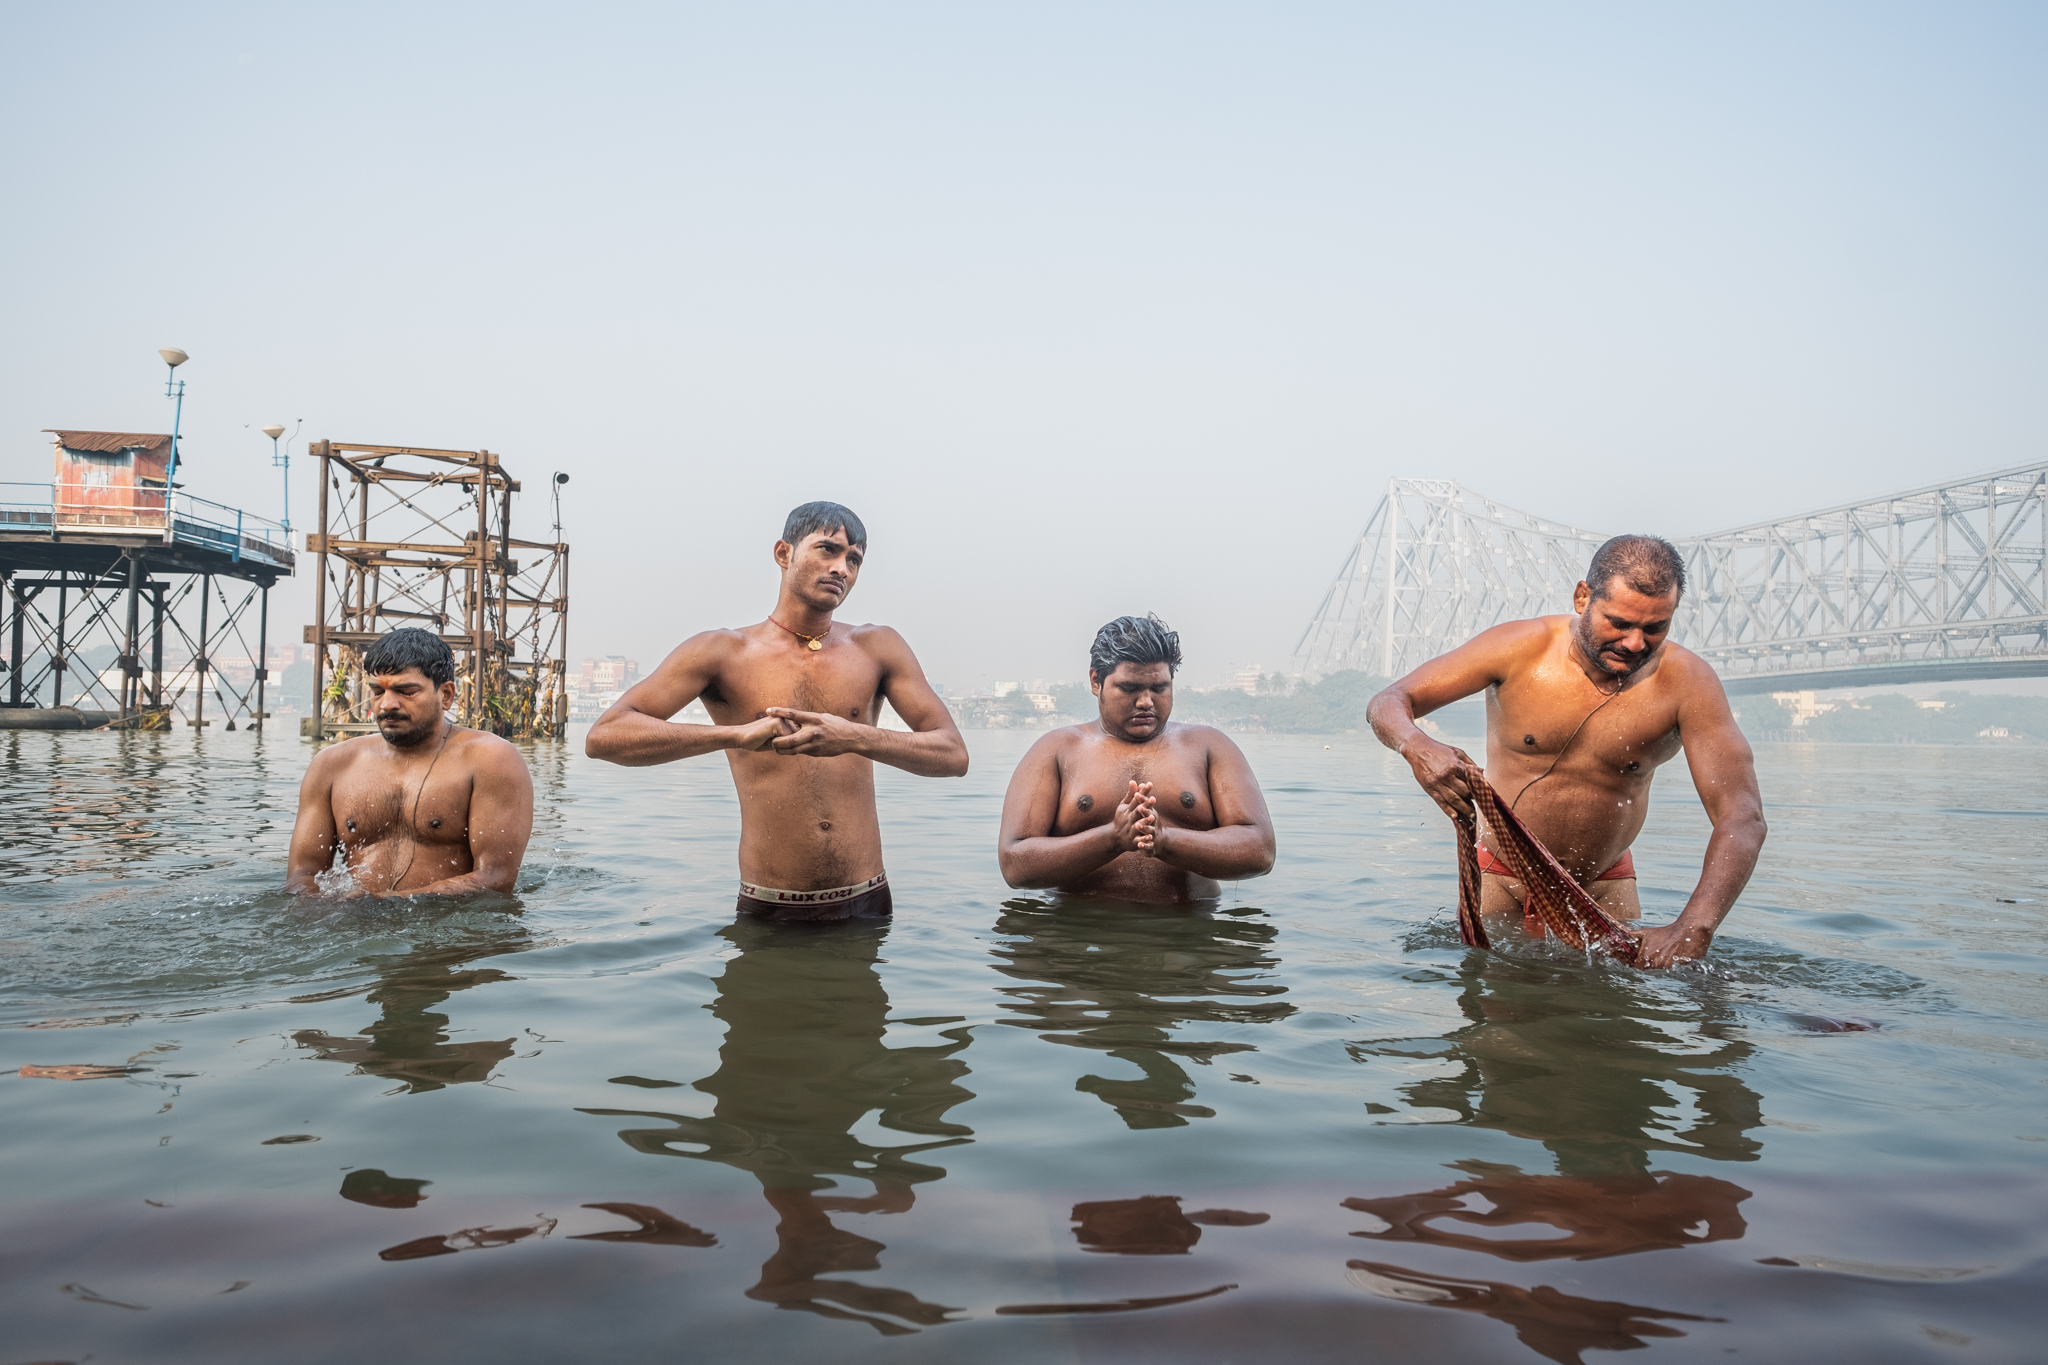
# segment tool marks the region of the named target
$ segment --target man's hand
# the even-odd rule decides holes
[[[768,718],[788,723],[788,728],[780,737],[772,739],[770,746],[779,754],[827,757],[861,753],[872,728],[829,713],[815,713],[779,707],[766,708]]]
[[[1474,799],[1462,767],[1473,760],[1463,751],[1424,736],[1408,745],[1403,755],[1409,761],[1417,781],[1446,814],[1457,820],[1475,818]]]
[[[1130,781],[1123,801],[1116,807],[1112,827],[1118,853],[1137,852],[1148,856],[1153,852],[1157,831],[1157,814],[1152,792],[1152,784]]]
[[[745,751],[758,752],[767,749],[774,740],[793,734],[799,729],[795,722],[773,715],[766,715],[760,719],[740,728],[732,747]]]
[[[1705,957],[1713,938],[1713,929],[1700,925],[1689,925],[1682,918],[1670,924],[1636,931],[1633,935],[1638,947],[1637,966],[1648,968],[1666,968],[1681,960],[1697,960]]]

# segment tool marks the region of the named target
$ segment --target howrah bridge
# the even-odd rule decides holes
[[[2048,675],[2048,461],[1691,537],[1671,538],[1685,558],[1688,582],[1671,637],[1713,664],[1731,694]],[[1348,668],[1393,678],[1499,622],[1570,610],[1572,592],[1605,534],[1522,512],[1447,480],[1395,478],[1355,542],[1294,651],[1293,671],[1314,678]]]

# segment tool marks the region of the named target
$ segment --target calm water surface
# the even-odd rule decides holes
[[[819,929],[733,923],[737,819],[723,763],[629,771],[584,761],[580,741],[532,747],[541,820],[516,900],[298,906],[276,893],[306,745],[242,735],[0,734],[0,1361],[360,1362],[366,1360],[1579,1361],[1646,1347],[1654,1360],[2038,1360],[2039,1303],[2048,1288],[2048,1037],[2040,935],[2048,896],[2048,754],[2038,750],[1766,747],[1759,758],[1773,836],[1709,969],[1650,975],[1515,941],[1482,955],[1456,943],[1451,828],[1370,737],[1246,737],[1281,834],[1279,870],[1189,914],[1007,893],[991,853],[1003,782],[1030,736],[971,733],[975,771],[959,783],[880,776],[896,923]],[[1666,771],[1638,858],[1651,918],[1674,914],[1697,869],[1706,828],[1680,763]],[[133,1068],[101,1079],[57,1080],[36,1067]]]

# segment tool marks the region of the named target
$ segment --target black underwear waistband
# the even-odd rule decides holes
[[[754,918],[782,923],[805,922],[835,922],[848,920],[889,918],[894,912],[890,886],[885,881],[880,885],[858,895],[823,903],[794,904],[757,899],[742,892],[737,899],[736,911]]]

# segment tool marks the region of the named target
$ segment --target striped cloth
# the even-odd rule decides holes
[[[1533,913],[1547,931],[1574,948],[1585,950],[1596,944],[1622,962],[1636,961],[1637,940],[1599,906],[1534,836],[1488,782],[1482,769],[1468,761],[1462,768],[1491,836],[1489,847],[1496,858],[1510,867],[1525,889],[1525,911]],[[1469,813],[1456,820],[1459,868],[1459,928],[1462,941],[1471,947],[1491,947],[1480,915],[1481,877],[1477,853],[1478,837],[1475,817]]]

